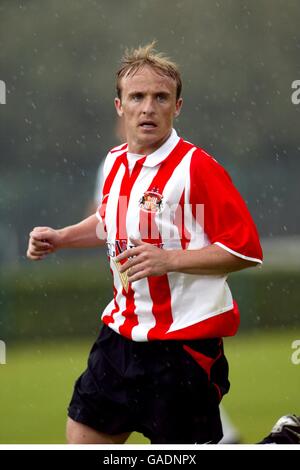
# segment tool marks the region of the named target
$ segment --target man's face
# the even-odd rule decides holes
[[[154,152],[169,137],[173,124],[173,119],[178,116],[182,105],[182,98],[176,100],[176,82],[170,77],[161,75],[149,66],[145,66],[132,76],[122,78],[121,83],[121,99],[115,98],[115,104],[118,115],[123,117],[127,139],[129,152],[143,154],[148,154]]]

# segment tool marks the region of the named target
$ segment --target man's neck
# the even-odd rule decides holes
[[[162,139],[158,141],[151,145],[145,145],[135,141],[130,141],[130,138],[128,141],[128,152],[131,153],[141,155],[149,155],[153,153],[159,148],[168,140],[171,135],[172,131],[172,128],[167,135]]]

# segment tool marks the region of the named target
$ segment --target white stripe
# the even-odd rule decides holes
[[[147,335],[150,329],[154,327],[156,323],[155,317],[152,312],[153,305],[150,294],[149,289],[148,279],[146,278],[132,283],[132,288],[134,292],[135,313],[138,317],[138,325],[134,326],[132,330],[132,339],[135,341],[148,341]]]
[[[223,313],[233,308],[233,301],[231,293],[226,281],[227,276],[200,276],[192,274],[176,273],[169,273],[168,275],[171,294],[171,299],[172,311],[174,320],[169,329],[170,332],[192,325],[216,315]]]
[[[105,220],[107,231],[107,238],[108,242],[114,243],[116,238],[117,222],[117,211],[121,184],[125,173],[125,166],[121,165],[115,177],[109,193],[109,196],[107,200],[106,213],[106,220]]]
[[[171,293],[171,305],[173,321],[168,332],[173,332],[196,324],[204,320],[221,314],[233,309],[233,301],[231,293],[226,281],[228,275],[196,275],[172,272],[167,274]],[[155,215],[156,223],[161,232],[162,240],[165,249],[181,249],[181,242],[177,227],[174,223],[175,208],[178,204],[183,190],[185,190],[185,216],[184,223],[192,238],[187,249],[198,249],[211,244],[204,230],[204,221],[195,222],[190,205],[190,168],[191,158],[196,148],[192,147],[187,153],[175,169],[164,187],[163,196],[162,212]],[[156,173],[160,169],[158,162],[166,157],[160,152],[154,152],[154,158],[149,160],[142,169],[132,189],[130,197],[126,219],[126,226],[128,237],[140,238],[139,225],[139,200],[148,189]],[[156,322],[153,313],[153,303],[149,290],[148,279],[143,279],[132,284],[135,312],[138,323],[132,330],[132,339],[136,341],[148,341],[148,331],[153,328]],[[113,183],[107,203],[107,217],[108,241],[115,244],[117,208],[121,183],[124,176],[124,167],[122,164]],[[114,316],[114,322],[109,326],[119,333],[120,326],[124,324],[125,318],[122,313],[126,308],[126,298],[122,294],[122,285],[115,267],[113,264],[114,285],[117,290],[116,301],[121,309]],[[215,244],[237,256],[250,261],[261,263],[259,259],[251,258],[236,252],[219,242]],[[106,160],[106,176],[118,157],[124,150],[110,155]],[[108,315],[115,307],[113,300],[104,311]],[[169,238],[169,233],[164,230],[168,225],[173,229],[173,238]],[[167,207],[171,207],[171,219],[170,214]]]
[[[120,148],[124,146],[125,146],[126,143],[126,147],[124,147],[123,151],[126,151],[128,146],[126,142],[125,142],[121,144],[120,145],[115,147],[110,150],[110,152],[116,153],[115,152],[122,149]]]
[[[161,213],[156,214],[155,218],[156,224],[159,228],[160,233],[165,249],[181,249],[181,238],[178,227],[174,223],[175,213],[178,207],[185,185],[185,179],[181,177],[188,172],[191,158],[195,148],[189,150],[175,169],[166,184],[163,193],[163,200],[168,201],[168,205],[165,205]]]
[[[116,302],[119,308],[119,310],[113,314],[114,322],[109,325],[113,330],[119,333],[119,329],[121,325],[125,322],[125,318],[122,314],[126,308],[126,297],[122,295],[122,286],[117,269],[114,263],[112,261],[110,264],[113,273],[113,277],[114,287],[116,288],[117,292],[116,298]],[[106,315],[111,315],[111,313],[115,308],[115,304],[113,299],[107,306],[103,312],[102,317]]]
[[[95,192],[95,194],[94,199],[96,204],[98,204],[102,201],[103,197],[103,186],[104,182],[111,170],[113,165],[118,157],[119,156],[123,153],[124,153],[124,149],[123,151],[112,154],[111,151],[108,153],[99,166],[97,173]]]
[[[191,238],[189,243],[187,247],[189,249],[200,249],[210,244],[209,240],[207,236],[204,231],[205,206],[200,207],[203,211],[203,225],[200,224],[199,221],[194,218],[192,211],[190,200],[190,170],[191,158],[193,154],[192,152],[189,157],[189,167],[186,172],[185,185],[185,205],[184,209],[185,213],[184,223],[187,230],[190,234]],[[197,149],[193,148],[193,152]]]
[[[107,202],[106,210],[106,214],[107,242],[115,245],[117,225],[117,211],[120,188],[125,171],[124,165],[121,165],[116,175],[112,184]],[[117,332],[119,332],[119,327],[124,323],[125,319],[120,313],[126,308],[126,298],[122,294],[122,286],[117,269],[114,263],[111,260],[110,265],[113,275],[113,280],[114,286],[117,291],[116,301],[120,310],[113,315],[114,322],[109,326]],[[110,315],[112,310],[115,308],[114,301],[111,301],[105,309],[102,315]]]
[[[227,276],[203,276],[181,273],[168,273],[168,277],[171,294],[171,304],[173,319],[174,320],[168,331],[173,331],[190,326],[212,316],[220,314],[233,308],[233,302],[230,290],[226,282]],[[198,223],[193,216],[190,204],[190,169],[191,157],[196,149],[194,148],[188,152],[186,160],[186,166],[182,171],[186,173],[185,184],[185,217],[184,222],[187,229],[191,235],[191,239],[187,249],[200,249],[210,244],[209,240],[204,231],[204,219],[203,226]],[[201,304],[198,303],[201,297]]]
[[[101,217],[99,212],[97,208],[97,210],[95,214],[98,220],[102,223],[103,223],[102,217]]]
[[[101,164],[100,164],[97,172],[94,197],[95,204],[99,205],[101,203],[102,199],[102,193],[104,178],[103,176],[104,160],[102,160]]]
[[[141,235],[139,229],[139,201],[143,195],[148,189],[151,182],[155,176],[157,172],[159,167],[149,168],[145,168],[143,167],[134,184],[132,188],[127,211],[126,222],[126,228],[128,237],[139,238]]]
[[[179,203],[185,184],[182,174],[186,174],[189,168],[191,156],[195,149],[191,149],[186,155],[175,169],[171,177],[164,187],[163,196],[164,200],[168,201],[168,205],[164,207],[163,211],[155,216],[155,220],[161,235],[164,248],[170,249],[181,248],[181,244],[177,226],[171,224],[175,234],[171,240],[169,235],[171,223],[174,219],[174,212]],[[148,332],[156,323],[154,315],[152,313],[152,303],[146,302],[146,298],[151,299],[147,281],[147,286],[142,283],[144,280],[133,283],[132,287],[135,291],[134,297],[136,308],[135,312],[138,316],[139,324],[132,329],[132,339],[136,341],[146,341]],[[142,171],[139,176],[141,180],[138,178],[132,190],[133,199],[130,199],[127,218],[127,232],[131,231],[138,234],[138,221],[136,215],[135,208],[139,199],[148,188],[158,169],[156,168],[154,172],[150,172],[151,178],[144,176],[145,172]],[[144,294],[148,296],[143,299]],[[138,189],[139,193],[135,194]],[[178,289],[175,289],[176,294]]]
[[[248,257],[233,250],[229,248],[225,245],[219,242],[215,242],[214,244],[215,244],[227,251],[236,256],[243,259],[255,262],[262,264],[264,262],[261,260],[256,258]]]
[[[149,290],[148,279],[142,279],[142,280],[134,282],[131,286],[134,292],[135,313],[138,318],[139,324],[134,327],[132,331],[132,338],[136,341],[147,341],[147,334],[150,329],[155,326],[156,321],[154,316],[152,313],[153,304]],[[145,168],[143,167],[132,188],[127,212],[126,223],[126,228],[129,241],[129,237],[141,239],[141,235],[139,229],[139,200],[148,189],[159,168]]]
[[[127,150],[123,150],[121,151],[115,152],[113,153],[109,152],[106,157],[104,161],[103,169],[104,181],[110,172],[117,158],[125,152]]]

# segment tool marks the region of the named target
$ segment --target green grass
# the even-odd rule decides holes
[[[270,432],[270,428],[281,415],[293,413],[300,415],[300,402],[299,398],[300,382],[300,366],[292,363],[291,356],[294,351],[290,346],[295,339],[300,339],[300,328],[286,331],[276,331],[258,334],[253,332],[246,335],[239,335],[234,338],[226,339],[225,346],[230,365],[230,371],[231,389],[228,395],[224,398],[223,403],[241,433],[245,443],[255,443]]]
[[[65,443],[64,433],[67,407],[72,392],[74,381],[84,368],[91,341],[83,340],[74,342],[59,342],[17,345],[7,345],[7,365],[0,365],[0,443],[8,444],[29,443]],[[230,364],[231,391],[223,402],[233,421],[241,432],[245,443],[255,442],[268,433],[275,420],[281,415],[289,413],[300,413],[299,393],[300,383],[300,365],[291,364],[291,344],[293,340],[300,339],[300,331],[290,330],[285,332],[279,331],[259,334],[254,333],[226,340],[226,351]],[[148,442],[141,435],[133,434],[128,443],[143,443]]]

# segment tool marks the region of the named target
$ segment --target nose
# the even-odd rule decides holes
[[[154,102],[152,98],[150,96],[143,101],[143,114],[146,115],[151,115],[154,111]]]

